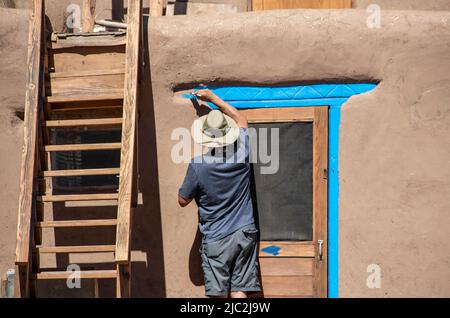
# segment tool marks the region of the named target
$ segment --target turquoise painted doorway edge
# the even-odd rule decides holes
[[[353,84],[320,84],[265,87],[251,86],[207,86],[195,87],[194,89],[208,88],[221,98],[238,109],[255,108],[305,107],[310,106],[324,106],[329,107],[328,169],[329,173],[328,180],[328,296],[332,298],[339,298],[339,184],[338,157],[339,145],[340,111],[343,104],[352,96],[368,92],[376,88],[377,83],[357,83]],[[196,98],[190,94],[185,94],[184,98]],[[211,108],[215,108],[214,104],[210,104]]]

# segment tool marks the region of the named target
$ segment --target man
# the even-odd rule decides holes
[[[205,155],[193,158],[189,165],[185,179],[179,190],[178,203],[183,207],[187,206],[194,198],[198,206],[199,216],[199,227],[203,236],[202,245],[200,249],[205,283],[205,292],[207,296],[218,297],[247,298],[247,292],[261,291],[258,276],[257,249],[257,232],[253,216],[253,209],[250,191],[250,173],[248,123],[246,117],[236,109],[222,100],[211,91],[204,88],[193,93],[199,99],[216,105],[220,110],[213,110],[207,115],[201,117],[195,121],[192,127],[193,140],[207,147],[211,150]]]

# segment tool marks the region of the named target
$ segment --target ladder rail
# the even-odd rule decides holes
[[[123,114],[120,169],[119,189],[116,240],[116,253],[115,260],[118,268],[117,287],[117,295],[120,297],[130,297],[130,247],[133,193],[134,189],[135,169],[134,170],[135,158],[136,136],[138,93],[138,77],[140,64],[140,51],[142,28],[142,0],[128,0],[128,6],[126,52],[126,68],[124,84]]]
[[[15,297],[29,297],[29,281],[31,250],[33,209],[34,207],[33,202],[36,195],[37,179],[37,166],[39,117],[39,113],[42,109],[42,91],[44,76],[43,58],[44,38],[44,20],[45,15],[44,10],[44,0],[34,0],[34,9],[30,25],[28,44],[28,52],[27,61],[28,69],[26,83],[26,92],[24,110],[25,110],[24,123],[24,139],[21,162],[20,187],[18,215],[17,238],[15,257],[17,284],[15,291]]]

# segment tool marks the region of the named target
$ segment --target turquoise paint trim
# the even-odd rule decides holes
[[[221,98],[235,107],[240,109],[247,108],[296,107],[319,106],[329,106],[329,130],[328,187],[328,296],[332,298],[339,298],[339,292],[339,179],[338,163],[340,116],[341,107],[351,96],[369,92],[378,85],[373,83],[361,83],[357,84],[323,84],[288,86],[272,87],[232,86],[213,87],[215,86],[197,88],[209,88]],[[190,94],[183,94],[187,98],[196,98]],[[212,104],[208,103],[213,108],[217,108]]]

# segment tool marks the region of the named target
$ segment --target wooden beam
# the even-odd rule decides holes
[[[121,158],[120,165],[119,195],[118,204],[118,219],[116,239],[116,263],[128,263],[130,255],[130,247],[132,210],[131,212],[133,185],[135,176],[133,175],[134,169],[135,140],[138,86],[138,76],[140,64],[140,44],[142,28],[142,1],[128,0],[128,16],[126,68],[125,76],[123,113]]]
[[[37,200],[43,202],[55,202],[76,201],[86,201],[109,200],[114,200],[118,199],[118,194],[116,193],[104,193],[102,194],[82,194],[60,195],[49,195],[39,196],[38,195]]]
[[[150,16],[162,16],[163,14],[164,0],[150,0]]]
[[[99,118],[97,119],[88,119],[66,120],[48,120],[45,122],[45,126],[48,127],[66,127],[87,126],[92,126],[115,125],[121,125],[122,123],[122,119],[120,118]]]
[[[125,264],[117,264],[117,268],[116,289],[116,297],[119,298],[131,298],[131,265],[132,264],[129,263]]]
[[[15,266],[15,270],[14,295],[15,298],[28,298],[30,295],[30,286],[29,282],[30,282],[29,278],[30,272],[29,263],[25,263],[27,264],[20,265],[20,264]]]
[[[114,252],[115,250],[115,245],[87,245],[85,246],[44,246],[36,247],[36,250],[40,252],[41,253],[80,253],[103,252]]]
[[[120,172],[120,168],[100,168],[98,169],[82,169],[60,170],[54,170],[44,171],[39,174],[43,177],[58,177],[79,176],[83,176],[106,175],[113,175],[117,174],[117,176]]]
[[[252,11],[260,11],[264,10],[264,0],[252,0],[252,8],[251,6]]]
[[[118,223],[116,219],[102,219],[94,220],[96,219],[92,220],[80,220],[58,221],[46,221],[38,222],[36,223],[36,227],[41,228],[52,228],[73,227],[86,227],[109,226],[114,226]]]
[[[352,7],[352,0],[253,0],[252,5],[254,11],[268,10],[281,9],[344,9]]]
[[[87,270],[83,271],[80,271],[80,279],[105,278],[116,278],[117,274],[117,270]],[[32,275],[32,279],[65,279],[69,278],[73,276],[73,271],[53,271],[51,272],[43,272]]]
[[[118,90],[114,91],[111,90],[108,94],[88,95],[63,95],[47,96],[45,100],[49,103],[67,103],[80,102],[97,101],[114,100],[118,100],[123,98],[123,94],[122,90]]]
[[[82,32],[93,32],[94,28],[95,20],[95,14],[96,0],[83,0],[82,17]]]
[[[44,146],[44,150],[48,152],[69,151],[80,151],[107,150],[111,150],[120,149],[121,147],[121,143],[99,143],[95,144],[77,144],[55,145],[48,145]]]
[[[19,202],[18,215],[17,242],[15,256],[15,262],[20,268],[29,270],[30,247],[31,231],[30,233],[35,183],[36,172],[37,138],[39,113],[41,104],[40,99],[42,92],[43,68],[43,47],[42,42],[44,26],[44,7],[43,0],[34,0],[34,8],[30,28],[28,43],[27,71],[24,119],[24,143],[22,149]],[[27,287],[23,291],[18,294],[28,296]],[[18,289],[22,289],[22,286],[17,286]]]

